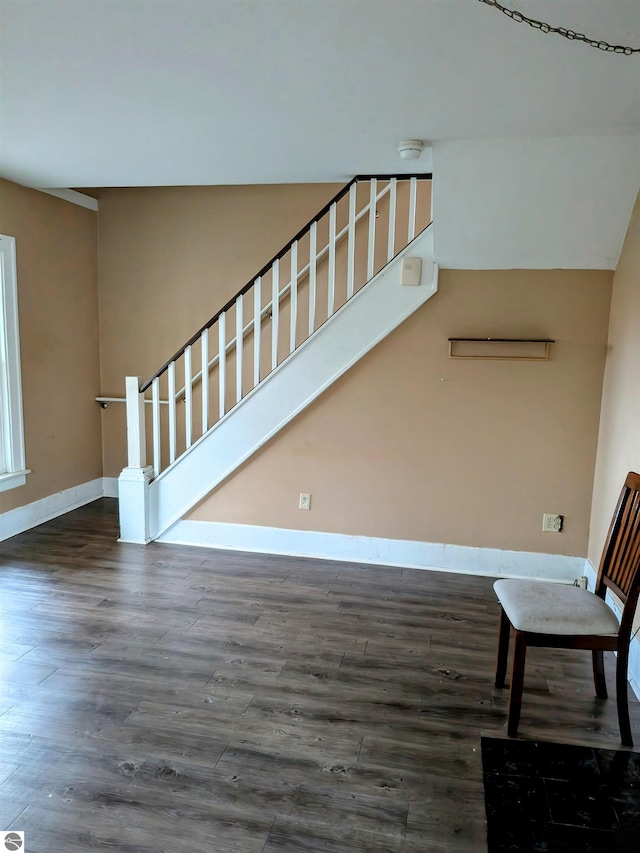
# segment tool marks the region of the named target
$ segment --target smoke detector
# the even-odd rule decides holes
[[[424,149],[424,144],[421,140],[411,139],[409,140],[404,140],[399,143],[397,147],[401,159],[408,160],[418,159],[421,155]]]

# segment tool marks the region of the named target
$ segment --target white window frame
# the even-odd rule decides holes
[[[26,468],[25,455],[19,333],[17,289],[17,273],[15,239],[4,235],[0,235],[0,492],[23,485],[29,472]]]

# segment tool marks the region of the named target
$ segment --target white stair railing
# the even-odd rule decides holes
[[[153,479],[179,460],[180,456],[223,418],[389,262],[430,223],[431,175],[405,175],[397,176],[360,176],[353,179],[267,264],[152,377],[140,386],[135,412],[127,417],[129,426],[145,432],[143,402],[151,402],[151,454]],[[140,459],[140,436],[129,435],[129,469]],[[151,401],[143,397],[150,390]],[[133,402],[131,386],[128,399]]]

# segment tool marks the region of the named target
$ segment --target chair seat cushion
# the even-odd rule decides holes
[[[600,597],[578,587],[541,581],[502,579],[494,582],[494,590],[511,624],[519,631],[544,634],[571,635],[596,635],[617,636],[619,629],[618,620],[609,607]]]

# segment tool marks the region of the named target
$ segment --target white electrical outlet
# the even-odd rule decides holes
[[[561,532],[563,523],[563,516],[561,515],[544,513],[543,515],[542,532],[552,532],[556,533]]]
[[[307,493],[300,493],[299,500],[299,509],[304,510],[310,510],[311,494]]]

